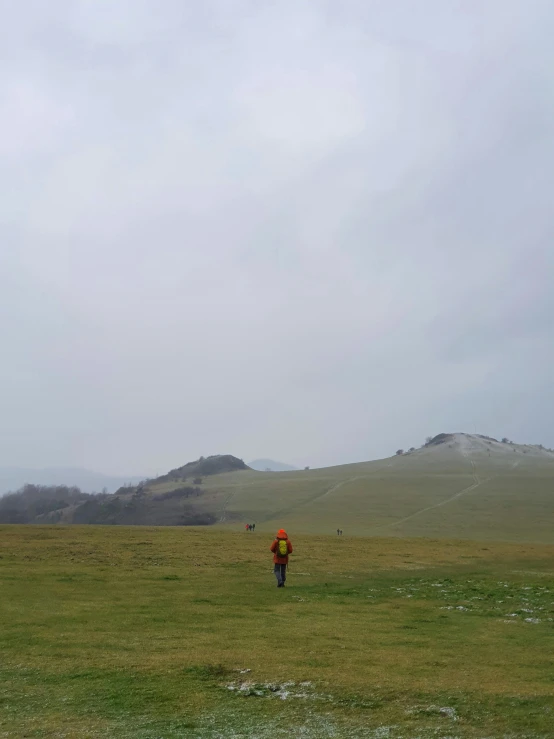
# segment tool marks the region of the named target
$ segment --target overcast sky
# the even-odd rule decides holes
[[[204,454],[233,453],[247,460],[260,456],[314,466],[384,457],[440,431],[475,431],[554,447],[554,4],[547,0],[161,0],[0,0],[0,466],[82,466],[111,473],[156,474]]]

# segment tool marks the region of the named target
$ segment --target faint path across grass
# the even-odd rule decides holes
[[[264,520],[272,520],[284,516],[288,516],[292,513],[297,511],[303,507],[307,507],[332,495],[347,486],[360,480],[364,480],[372,478],[390,464],[385,465],[376,465],[370,472],[345,479],[328,487],[322,492],[319,491],[314,495],[295,504],[291,505],[276,512],[271,512]]]
[[[223,503],[219,520],[219,523],[223,523],[226,521],[227,511],[228,506],[234,495],[234,492],[230,492],[226,497]]]
[[[400,525],[417,517],[429,511],[442,507],[467,494],[475,490],[483,484],[488,482],[494,478],[494,476],[484,479],[480,479],[476,472],[475,462],[471,461],[472,469],[472,475],[473,483],[469,486],[461,490],[447,499],[421,509],[418,511],[397,521],[380,526],[375,527],[375,531],[379,530],[388,529]]]

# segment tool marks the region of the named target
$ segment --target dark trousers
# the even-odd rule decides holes
[[[274,571],[277,581],[279,587],[284,586],[286,579],[286,572],[287,564],[274,564]]]

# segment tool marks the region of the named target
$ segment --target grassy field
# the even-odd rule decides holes
[[[286,473],[235,472],[204,479],[205,503],[216,511],[220,522],[232,526],[245,521],[255,522],[260,530],[271,532],[280,525],[308,533],[331,533],[341,527],[347,534],[361,536],[438,537],[554,544],[554,454],[529,447],[494,443],[477,437],[458,435],[453,443],[418,450],[411,454],[371,462],[314,470]]]
[[[415,539],[291,535],[295,549],[285,590],[274,587],[268,536],[203,529],[99,527],[7,527],[0,527],[0,737],[134,738],[139,739],[269,737],[370,737],[374,739],[554,738],[554,546]]]

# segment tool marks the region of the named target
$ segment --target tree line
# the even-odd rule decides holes
[[[28,484],[14,492],[10,492],[0,498],[0,523],[30,523],[45,517],[57,511],[60,517],[63,510],[71,506],[79,505],[89,500],[101,500],[109,497],[107,493],[94,494],[84,493],[78,486],[54,485],[49,486]]]

